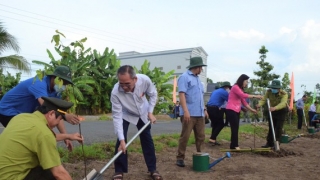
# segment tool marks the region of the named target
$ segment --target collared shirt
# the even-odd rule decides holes
[[[314,104],[313,103],[310,107],[309,111],[314,112],[316,112],[316,105]]]
[[[233,85],[229,93],[229,96],[227,104],[226,109],[229,109],[239,113],[241,109],[241,104],[244,104],[242,105],[247,106],[249,104],[246,102],[246,98],[248,98],[248,94],[244,93],[242,89],[237,85]]]
[[[50,87],[50,78],[49,76],[45,76],[42,80],[39,80],[38,77],[34,78],[30,78],[20,83],[12,89],[7,92],[3,97],[0,102],[0,114],[7,116],[14,116],[21,113],[31,113],[35,111],[36,107],[40,105],[37,99],[41,97],[59,97],[58,93],[53,90],[51,92]]]
[[[13,117],[9,124],[4,130],[0,136],[0,179],[24,179],[33,167],[34,168],[40,166],[44,169],[49,169],[61,165],[61,160],[57,148],[56,138],[51,130],[47,125],[47,121],[44,115],[40,111],[36,111],[33,113],[23,113]]]
[[[157,92],[155,87],[148,76],[141,74],[137,74],[137,81],[133,92],[125,92],[118,83],[115,84],[111,94],[112,111],[113,121],[115,132],[119,140],[123,140],[124,138],[123,128],[122,124],[124,120],[136,125],[141,117],[143,123],[148,123],[148,113],[153,113],[154,108],[156,104],[157,98]],[[149,103],[146,97],[147,94],[149,98]]]
[[[297,109],[303,109],[304,107],[304,102],[302,98],[300,99],[296,102],[296,105]]]
[[[185,94],[186,102],[186,103],[190,116],[200,117],[204,117],[204,98],[203,100],[204,89],[199,77],[195,75],[189,70],[186,70],[188,71],[184,73],[179,77],[178,81],[178,85],[179,93],[183,92]],[[182,107],[180,105],[180,116],[184,115],[184,112]]]
[[[215,106],[219,107],[223,105],[225,101],[228,101],[228,95],[229,95],[227,91],[223,88],[220,88],[218,89],[214,91],[213,91],[207,104],[209,106]]]

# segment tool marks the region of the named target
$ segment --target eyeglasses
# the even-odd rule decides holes
[[[119,83],[119,86],[123,88],[126,87],[126,88],[130,88],[131,87],[131,83]]]

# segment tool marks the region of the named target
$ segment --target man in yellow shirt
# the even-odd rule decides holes
[[[61,120],[65,118],[65,112],[74,104],[54,97],[42,97],[44,103],[33,113],[23,113],[13,117],[8,125],[0,136],[0,179],[26,179],[24,180],[33,179],[44,179],[49,180],[53,179],[62,180],[68,180],[72,178],[62,165],[57,148],[55,133],[51,130],[58,125]],[[65,138],[82,142],[83,138],[77,133],[73,135],[61,134],[57,137],[57,141]]]
[[[288,94],[284,91],[281,88],[281,82],[278,80],[273,80],[271,84],[267,87],[269,88],[264,96],[259,102],[259,103],[256,108],[259,108],[267,103],[267,99],[271,100],[270,101],[270,107],[269,111],[271,111],[274,128],[275,132],[276,140],[279,141],[282,133],[283,123],[284,125],[285,118],[287,111],[286,107],[287,109],[286,103],[288,99]],[[267,118],[267,119],[269,123],[269,128],[266,145],[262,146],[264,148],[273,147],[274,143],[270,121],[269,112]]]

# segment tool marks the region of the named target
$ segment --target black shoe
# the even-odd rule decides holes
[[[176,163],[177,166],[181,167],[185,167],[184,160],[177,160]]]
[[[273,148],[274,145],[267,144],[260,147],[264,148]]]

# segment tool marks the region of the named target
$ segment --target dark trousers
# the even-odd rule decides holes
[[[224,126],[223,115],[223,111],[216,106],[207,106],[207,110],[209,117],[211,121],[212,132],[211,135],[210,139],[215,140],[220,132],[223,128]]]
[[[25,180],[56,180],[56,179],[53,175],[51,171],[48,169],[49,170],[45,170],[40,166],[38,166],[30,170],[30,172],[28,174],[24,179]]]
[[[231,140],[230,149],[234,149],[235,147],[239,147],[238,142],[238,137],[239,125],[240,117],[240,113],[238,113],[232,110],[226,109],[226,119],[229,121],[231,129]]]
[[[224,118],[222,119],[225,119],[224,125],[227,126],[229,123],[227,119],[225,118],[226,116],[225,117],[226,113],[226,108],[221,108],[222,113],[223,113],[222,117]]]
[[[303,115],[303,110],[301,109],[297,109],[298,123],[297,128],[300,129],[301,129],[302,125]]]
[[[0,121],[3,126],[6,127],[10,121],[14,116],[7,116],[0,114]]]
[[[282,110],[274,111],[271,113],[272,115],[273,124],[275,133],[276,141],[279,141],[281,137],[282,133],[282,131],[286,115],[287,111],[284,109],[280,109]],[[270,121],[270,117],[268,114],[267,118],[269,126],[269,128],[267,138],[267,143],[269,146],[273,146],[274,145],[274,141],[273,137],[271,124]]]
[[[308,113],[309,119],[309,126],[313,126],[312,125],[311,121],[314,116],[316,113],[316,112],[309,111]]]
[[[150,130],[151,130],[151,125],[147,125],[149,126],[140,134],[140,141],[145,161],[146,164],[149,172],[152,172],[156,170],[156,161],[155,150],[153,141]],[[115,172],[120,172],[127,173],[128,171],[128,160],[127,151],[126,154],[122,154],[116,159],[114,164],[115,168]],[[125,140],[126,143],[127,141],[127,132],[130,124],[127,120],[123,120],[123,129]],[[136,126],[137,127],[139,131],[145,124],[140,118]],[[117,154],[120,143],[119,139],[117,139],[117,141],[115,149],[115,154]]]

